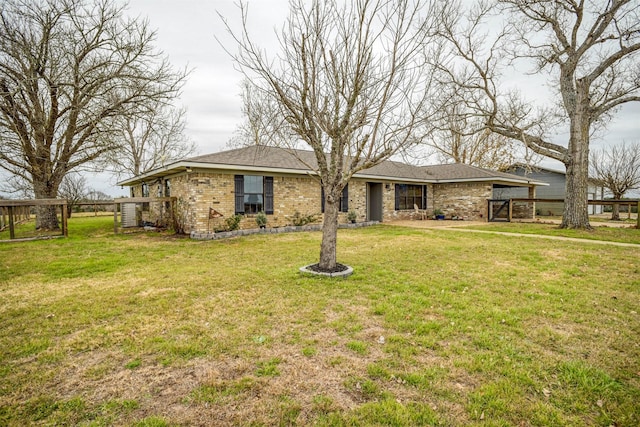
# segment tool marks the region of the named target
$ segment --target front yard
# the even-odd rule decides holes
[[[338,260],[354,267],[356,273],[347,280],[302,277],[296,268],[317,260],[321,233],[258,235],[222,241],[202,242],[160,234],[113,235],[111,218],[71,218],[69,239],[0,244],[0,425],[132,425],[136,426],[209,425],[480,425],[484,426],[573,425],[640,426],[640,249],[440,230],[423,230],[386,226],[339,231]]]

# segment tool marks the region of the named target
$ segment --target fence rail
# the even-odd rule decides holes
[[[488,201],[489,217],[489,221],[506,221],[511,222],[513,218],[513,207],[514,203],[565,203],[564,199],[529,198],[512,198],[510,199],[492,199]],[[609,199],[605,200],[588,200],[588,205],[603,205],[601,206],[617,205],[628,206],[629,216],[633,206],[637,206],[637,222],[636,227],[640,230],[640,199]],[[497,210],[493,207],[498,207]]]
[[[0,200],[1,220],[2,224],[6,224],[9,228],[10,240],[15,240],[15,225],[25,221],[29,217],[31,207],[50,206],[59,206],[61,210],[61,236],[68,236],[67,221],[67,201],[62,199],[44,199],[18,200]],[[8,227],[4,226],[1,231]],[[27,218],[24,218],[25,214]]]

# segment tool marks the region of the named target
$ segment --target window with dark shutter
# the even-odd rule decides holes
[[[273,177],[264,177],[264,194],[265,204],[264,208],[265,210],[265,214],[274,214],[274,201],[273,186],[274,182]]]
[[[264,181],[263,176],[245,175],[244,178],[244,214],[255,214],[264,210]]]
[[[343,212],[348,212],[348,204],[349,206],[348,199],[348,185],[347,183],[343,189],[342,194],[340,200],[340,211]]]
[[[348,183],[343,189],[340,197],[339,204],[339,212],[348,212]],[[325,188],[321,187],[321,212],[324,213],[325,209],[325,194],[324,189]]]
[[[240,175],[236,175],[235,178],[234,193],[235,191],[235,214],[244,214],[244,176]]]

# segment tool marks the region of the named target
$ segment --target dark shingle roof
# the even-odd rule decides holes
[[[317,162],[313,151],[303,150],[293,150],[281,148],[264,146],[251,146],[187,158],[122,182],[119,185],[129,185],[141,182],[146,179],[164,176],[182,170],[188,167],[236,169],[269,170],[279,169],[290,173],[307,173],[317,169]],[[528,179],[520,176],[484,169],[462,164],[449,164],[430,166],[416,166],[400,162],[388,160],[370,168],[361,171],[354,176],[359,177],[375,177],[387,179],[432,182],[487,181],[501,181],[527,183]]]
[[[188,162],[215,164],[220,164],[251,167],[257,167],[308,171],[317,169],[317,162],[314,152],[306,150],[294,150],[263,146],[251,146],[248,147],[194,157],[184,160]],[[404,163],[392,161],[386,161],[371,168],[361,171],[359,175],[402,178],[423,180],[432,178],[429,173],[418,167]]]
[[[516,178],[516,175],[481,168],[465,164],[444,164],[440,165],[424,166],[422,168],[429,172],[439,180],[452,181],[458,180],[487,179],[494,179],[498,178],[507,179],[512,179]]]
[[[300,170],[309,170],[308,164],[312,168],[318,167],[315,158],[313,151],[295,150],[289,150],[280,148],[264,146],[250,146],[241,148],[184,159],[187,162],[257,167]]]

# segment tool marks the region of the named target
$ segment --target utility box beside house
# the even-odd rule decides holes
[[[136,211],[136,203],[123,203],[121,207],[121,226],[124,228],[137,227],[138,223]]]

